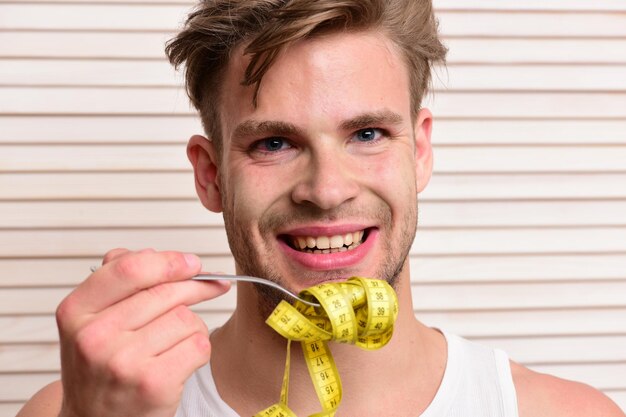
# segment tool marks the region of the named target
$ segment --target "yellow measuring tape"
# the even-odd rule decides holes
[[[393,333],[393,324],[398,314],[397,297],[393,289],[386,281],[357,277],[353,277],[344,282],[320,284],[302,291],[299,295],[308,300],[320,302],[321,307],[313,307],[297,301],[292,305],[282,300],[265,322],[288,340],[286,364],[279,402],[257,413],[254,417],[297,417],[288,406],[288,394],[291,340],[301,342],[305,360],[317,395],[323,410],[309,417],[330,417],[334,416],[341,401],[342,395],[341,381],[331,353],[327,345],[327,341],[354,344],[363,349],[372,350],[378,349],[387,344]]]

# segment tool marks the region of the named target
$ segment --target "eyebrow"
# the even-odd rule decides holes
[[[389,110],[383,110],[381,111],[364,113],[350,119],[344,121],[340,124],[341,130],[357,130],[370,127],[375,127],[381,125],[400,125],[403,121],[402,116]]]
[[[264,135],[283,136],[302,135],[303,131],[294,125],[290,123],[278,121],[268,121],[246,120],[236,127],[233,133],[233,138],[241,138],[251,136]]]
[[[268,121],[246,120],[238,125],[233,132],[233,138],[242,138],[250,136],[261,136],[265,135],[280,136],[305,136],[304,130],[291,123],[279,121]],[[403,117],[393,111],[386,110],[375,112],[369,112],[360,114],[352,118],[340,122],[340,130],[355,130],[382,125],[400,125],[403,121]]]

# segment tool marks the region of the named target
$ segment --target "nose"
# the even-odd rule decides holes
[[[344,203],[353,199],[357,196],[359,189],[355,167],[350,164],[350,159],[340,147],[329,146],[324,149],[318,149],[311,153],[304,168],[292,192],[292,199],[297,204],[310,204],[324,210],[329,210],[340,206]]]

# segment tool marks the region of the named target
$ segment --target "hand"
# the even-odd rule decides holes
[[[210,355],[210,346],[208,330],[202,320],[187,307],[191,305],[220,296],[230,288],[230,284],[219,282],[196,282],[188,279],[201,271],[201,263],[195,255],[185,255],[175,252],[156,252],[152,250],[133,252],[123,249],[117,249],[105,254],[102,267],[95,271],[60,304],[56,312],[61,345],[62,380],[64,395],[61,417],[143,416],[148,417],[170,417],[174,415],[182,394],[184,383],[195,370],[208,362]]]

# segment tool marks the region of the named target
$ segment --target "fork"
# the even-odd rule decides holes
[[[192,277],[192,280],[204,281],[219,280],[239,281],[252,282],[272,287],[301,302],[307,305],[315,307],[320,307],[320,304],[302,298],[276,283],[272,281],[262,278],[252,276],[240,275],[218,274],[211,274],[203,273]]]
[[[202,273],[192,277],[192,280],[203,281],[228,280],[229,281],[239,281],[252,282],[272,287],[301,302],[307,305],[315,307],[320,307],[320,304],[302,298],[276,283],[272,281],[263,278],[241,275],[217,274]],[[96,266],[91,266],[90,268],[91,272],[95,272],[99,268]]]

